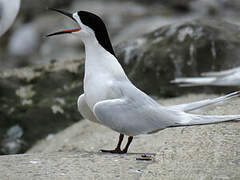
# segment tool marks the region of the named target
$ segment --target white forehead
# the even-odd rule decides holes
[[[77,21],[80,26],[81,29],[84,30],[88,31],[89,32],[94,33],[94,32],[91,28],[84,24],[82,22],[78,14],[78,12],[74,12],[76,13],[73,13],[73,18]]]
[[[73,15],[73,18],[80,24],[78,25],[82,25],[82,23],[79,17],[77,12],[76,11]]]

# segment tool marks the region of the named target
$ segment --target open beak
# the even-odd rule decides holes
[[[81,28],[74,28],[76,29],[64,30],[60,31],[46,35],[46,37],[48,37],[56,35],[64,34],[69,33],[76,32],[81,30]],[[49,8],[49,10],[52,10],[62,14],[69,17],[76,22],[78,22],[74,19],[72,14],[65,11],[53,8]]]

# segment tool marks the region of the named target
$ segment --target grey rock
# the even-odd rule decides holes
[[[0,131],[0,144],[1,153],[5,154],[9,152],[19,153],[23,152],[33,144],[37,140],[46,136],[50,133],[58,132],[60,130],[81,119],[81,117],[76,108],[76,102],[78,97],[82,91],[83,67],[83,60],[73,60],[71,61],[59,61],[59,62],[36,66],[31,68],[13,69],[5,70],[0,73],[0,115],[1,113],[0,120],[1,124]],[[17,124],[19,126],[9,129],[13,124]],[[13,151],[10,149],[16,149]]]
[[[144,171],[143,171],[147,166],[154,162],[139,162],[135,160],[137,156],[133,154],[118,156],[120,155],[112,155],[99,153],[87,152],[82,151],[80,152],[62,153],[44,154],[20,155],[0,157],[0,178],[3,179],[19,180],[44,179],[48,180],[53,179],[57,179],[61,180],[68,179],[80,180],[91,179],[136,179],[136,180],[140,178]]]
[[[8,130],[6,136],[7,134],[7,138],[12,139],[17,139],[22,137],[23,133],[23,132],[22,128],[18,125],[15,125],[13,126]]]
[[[174,96],[192,91],[201,92],[218,92],[234,91],[233,87],[220,89],[218,88],[180,88],[176,85],[170,84],[170,81],[178,77],[186,77],[199,76],[201,72],[216,71],[232,68],[240,65],[239,56],[240,58],[239,49],[240,35],[239,26],[235,25],[219,20],[213,20],[200,19],[196,20],[178,23],[162,27],[150,33],[131,41],[124,42],[117,46],[117,53],[120,61],[132,81],[142,90],[156,96]]]
[[[114,44],[118,44],[125,41],[132,40],[136,39],[138,37],[156,30],[157,29],[164,26],[181,22],[190,21],[188,20],[194,19],[194,16],[180,16],[176,19],[175,17],[155,16],[145,17],[144,19],[144,17],[134,21],[134,22],[129,24],[124,28],[120,31],[119,31],[117,35],[113,37],[113,42]]]
[[[14,175],[18,172],[18,178],[28,174],[30,179],[37,174],[39,178],[49,179],[53,176],[58,178],[62,172],[62,178],[77,177],[84,179],[91,177],[99,179],[106,179],[114,177],[114,179],[211,179],[239,179],[240,175],[239,156],[240,141],[239,126],[239,122],[232,122],[200,126],[188,127],[183,127],[167,129],[154,134],[137,136],[130,147],[129,154],[125,155],[118,155],[99,153],[99,149],[106,148],[104,149],[113,148],[116,144],[118,134],[103,126],[84,120],[73,125],[51,137],[40,141],[24,155],[0,157],[0,177],[7,177],[14,179]],[[240,114],[239,107],[240,99],[236,98],[221,104],[204,108],[197,113],[204,114]],[[216,97],[216,95],[210,95],[202,94],[198,95],[190,94],[189,95],[176,98],[162,99],[158,101],[165,105],[169,105]],[[145,153],[148,154],[154,154],[150,161],[135,160]]]
[[[183,11],[189,11],[190,9],[190,4],[192,1],[196,1],[194,0],[184,0],[180,1],[176,0],[162,0],[161,2],[166,5],[178,10]]]
[[[0,154],[15,154],[17,153],[26,151],[26,144],[22,138],[23,134],[23,129],[18,125],[14,125],[7,130],[6,134],[1,142]]]
[[[3,139],[1,143],[0,154],[2,155],[13,154],[22,153],[26,151],[27,150],[26,148],[27,146],[24,140],[20,139]]]
[[[230,19],[225,17],[231,17],[232,15],[232,19],[235,19],[235,16],[239,16],[239,14],[240,4],[238,0],[210,0],[212,1],[204,0],[194,0],[190,2],[189,7],[191,10],[193,12],[205,15],[221,17],[224,19]],[[237,23],[237,18],[235,22]]]

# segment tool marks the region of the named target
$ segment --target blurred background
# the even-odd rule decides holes
[[[129,0],[131,1],[124,0],[120,1],[116,0],[93,0],[89,1],[79,0],[50,0],[52,1],[42,0],[34,2],[30,0],[22,0],[20,10],[14,23],[10,30],[1,37],[0,42],[0,68],[22,67],[31,64],[36,64],[45,62],[54,59],[58,60],[79,58],[80,56],[84,56],[82,43],[70,36],[63,36],[55,38],[45,38],[44,35],[73,25],[70,20],[54,12],[47,10],[48,7],[60,8],[72,12],[80,10],[88,10],[101,16],[107,25],[113,44],[115,45],[126,40],[133,39],[140,35],[151,31],[165,25],[198,18],[214,18],[223,19],[228,22],[239,24],[239,16],[240,2],[237,0],[184,0],[180,1],[176,0],[138,0]]]
[[[36,1],[28,0],[21,0],[20,9],[10,29],[0,37],[0,154],[7,154],[24,153],[41,138],[51,139],[52,135],[80,120],[81,117],[77,110],[76,103],[78,97],[83,91],[82,83],[84,70],[84,45],[77,39],[68,35],[46,38],[45,35],[66,28],[73,27],[74,23],[69,19],[55,12],[47,10],[48,7],[63,9],[72,12],[83,10],[91,11],[102,17],[107,26],[115,50],[119,60],[129,77],[137,87],[149,94],[156,99],[163,98],[169,98],[190,93],[224,93],[235,90],[233,87],[223,88],[205,87],[181,88],[169,82],[177,77],[199,76],[202,72],[217,71],[239,66],[240,48],[240,20],[240,0],[234,0],[120,0],[40,0]],[[10,3],[6,0],[0,0],[0,31],[3,17],[3,12],[8,10],[3,3]]]

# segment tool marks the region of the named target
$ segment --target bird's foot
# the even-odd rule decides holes
[[[123,154],[127,153],[127,151],[119,149],[115,149],[113,150],[100,150],[101,152],[108,153],[119,154]]]
[[[124,149],[122,150],[121,151],[121,146],[124,136],[123,134],[120,134],[119,139],[117,146],[114,150],[99,150],[102,152],[108,153],[123,154],[127,153],[130,143],[131,144],[133,137],[131,136],[128,137],[128,141]]]

